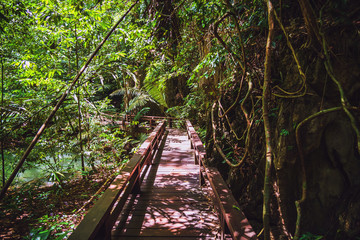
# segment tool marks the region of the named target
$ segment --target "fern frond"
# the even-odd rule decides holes
[[[145,94],[147,93],[139,89],[135,88],[128,88],[127,91],[130,96],[134,97]],[[110,97],[123,97],[126,93],[126,92],[125,88],[121,88],[116,90],[110,94]]]
[[[136,97],[130,100],[128,109],[127,110],[127,111],[131,111],[135,109],[138,109],[143,107],[149,102],[157,103],[149,96],[150,95],[145,94],[137,96]]]
[[[127,111],[131,111],[137,109],[138,109],[144,106],[149,102],[152,102],[156,104],[160,104],[155,100],[157,99],[152,98],[150,94],[147,92],[140,89],[134,88],[128,88],[127,90],[128,94],[133,98],[129,101],[129,106],[127,110]],[[122,97],[126,94],[126,90],[124,88],[120,88],[122,89],[119,89],[110,94],[110,97]]]
[[[156,61],[158,62],[153,62],[151,66],[147,69],[147,74],[144,80],[144,88],[149,94],[152,98],[156,100],[159,104],[163,106],[168,107],[166,102],[165,93],[166,87],[166,83],[169,78],[169,76],[168,72],[170,71],[171,67],[171,63],[167,61]]]
[[[160,90],[160,89],[156,84],[150,83],[146,83],[144,86],[144,87],[149,95],[158,103],[163,106],[168,107],[165,99],[164,92]]]

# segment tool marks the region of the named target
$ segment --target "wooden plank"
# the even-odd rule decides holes
[[[167,180],[164,179],[164,181],[160,181],[158,180],[153,183],[153,186],[150,186],[148,187],[153,189],[160,188],[158,189],[167,187],[171,188],[184,187],[194,186],[196,184],[198,184],[198,180],[196,179],[189,179],[185,180],[182,182],[178,182],[174,180],[173,181]],[[142,189],[145,189],[145,187],[142,187]]]
[[[202,196],[196,193],[192,193],[184,192],[180,194],[181,193],[171,192],[150,192],[146,193],[142,193],[141,195],[141,199],[147,200],[151,199],[161,201],[187,201],[185,202],[196,201],[194,202],[199,201],[204,199],[204,196]]]
[[[145,188],[141,188],[141,192],[144,193],[170,193],[185,194],[189,191],[189,187],[183,186],[185,187],[175,187],[159,188],[155,188],[149,187]],[[201,194],[200,192],[199,194]]]
[[[149,199],[151,200],[143,200],[137,204],[133,204],[135,205],[130,208],[133,212],[140,211],[142,212],[148,209],[149,210],[160,209],[162,208],[168,210],[172,210],[170,209],[182,211],[191,210],[201,210],[212,211],[214,207],[208,204],[208,199],[202,199],[174,200],[170,201],[162,200]],[[184,208],[186,207],[187,209]]]
[[[171,166],[182,166],[184,165],[193,166],[195,165],[193,161],[193,159],[178,159],[175,157],[171,157],[173,158],[166,160],[168,159],[165,159],[162,161],[166,163],[166,165]]]
[[[230,190],[227,186],[221,175],[216,168],[210,167],[206,167],[206,173],[207,175],[215,195],[216,195],[220,209],[229,229],[233,239],[239,239],[243,240],[248,239],[257,239],[257,235],[256,235],[247,219],[241,210],[237,202],[234,198]]]
[[[159,236],[149,236],[145,237],[139,236],[124,236],[120,238],[123,240],[168,240],[169,238],[172,240],[214,240],[214,238],[213,236],[207,237],[209,236],[205,236],[187,237],[182,237],[170,236],[172,237],[167,236],[163,237]]]
[[[127,226],[124,228],[131,228],[145,226],[143,227],[158,226],[166,226],[171,225],[175,223],[180,223],[188,227],[200,225],[204,227],[205,226],[214,226],[219,227],[218,218],[213,214],[205,215],[201,216],[197,215],[187,216],[179,214],[175,215],[153,216],[147,212],[143,214],[138,214],[134,215],[129,213],[129,217],[127,220]]]
[[[193,164],[191,165],[188,164],[183,166],[175,165],[160,165],[157,170],[157,172],[161,172],[168,171],[170,172],[175,171],[186,171],[190,173],[196,173],[197,169],[198,171],[198,166]]]
[[[111,226],[106,226],[106,223],[112,224],[112,219],[114,215],[120,212],[123,204],[130,193],[135,181],[139,178],[139,175],[134,175],[137,169],[142,168],[139,164],[143,164],[144,160],[144,155],[148,151],[143,149],[149,149],[149,148],[156,137],[163,132],[166,123],[160,123],[151,135],[140,148],[139,153],[134,155],[130,160],[126,167],[122,169],[121,173],[117,176],[101,197],[85,216],[74,232],[70,235],[69,239],[72,240],[94,239],[100,229],[107,231]],[[124,200],[119,202],[118,206],[115,210],[112,215],[113,207],[118,200],[119,196],[124,192],[125,189]]]
[[[191,140],[195,151],[195,155],[198,160],[200,165],[204,168],[212,189],[213,191],[214,200],[218,205],[218,209],[223,217],[229,229],[233,239],[257,239],[256,233],[253,230],[243,212],[239,210],[240,208],[237,202],[234,198],[230,190],[226,184],[218,170],[216,168],[205,166],[203,161],[205,158],[205,149],[198,135],[192,125],[190,121],[186,121],[186,125],[189,137]],[[201,176],[201,170],[200,173]]]
[[[213,235],[217,233],[208,229],[186,228],[187,229],[175,228],[147,228],[143,229],[129,228],[125,232],[117,236],[123,237],[130,236],[138,236],[140,235],[146,237],[156,236],[159,237],[166,237],[164,236],[170,237],[174,236],[181,237],[188,237],[209,236],[215,236]]]
[[[164,151],[159,164],[154,164],[148,174],[144,179],[144,183],[141,188],[141,192],[134,201],[129,214],[125,214],[122,218],[126,217],[124,234],[119,228],[113,232],[114,239],[123,239],[130,234],[136,238],[156,236],[157,240],[162,236],[166,236],[172,238],[179,235],[183,238],[197,239],[206,232],[206,236],[211,236],[210,239],[215,239],[216,234],[212,231],[218,232],[219,221],[208,201],[202,194],[201,189],[199,189],[198,174],[199,167],[193,164],[193,153],[187,150],[189,147],[189,141],[184,135],[176,136],[169,134],[165,149],[170,149]]]
[[[153,200],[147,201],[143,201],[139,202],[133,206],[132,207],[133,213],[140,211],[140,212],[153,210],[156,209],[163,209],[161,208],[168,209],[180,209],[184,211],[191,209],[204,210],[209,210],[209,206],[207,201],[204,199],[201,201],[194,201],[190,202],[182,201],[157,201]]]
[[[188,175],[178,176],[176,176],[165,174],[159,177],[158,174],[154,181],[168,181],[166,180],[173,181],[171,180],[180,181],[195,180],[199,179],[198,178],[197,174],[192,173]],[[147,176],[144,180],[145,182],[145,179],[149,179],[152,177]]]
[[[109,187],[104,193],[101,198],[97,201],[93,208],[91,208],[84,218],[77,227],[75,231],[70,235],[69,239],[72,240],[91,239],[95,237],[94,235],[102,226],[111,212],[113,204],[124,189],[127,181],[130,174],[129,172],[125,172],[117,176]],[[136,160],[139,156],[135,156]],[[88,230],[91,229],[91,231]]]

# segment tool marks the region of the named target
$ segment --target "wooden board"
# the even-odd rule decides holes
[[[191,144],[194,149],[195,154],[199,163],[201,167],[201,173],[206,175],[205,177],[210,185],[211,191],[210,197],[211,196],[216,205],[216,209],[221,217],[223,221],[221,225],[226,225],[231,235],[231,238],[234,239],[245,240],[250,239],[254,240],[257,239],[257,235],[253,230],[247,219],[241,210],[237,202],[233,196],[230,190],[222,177],[220,173],[216,168],[212,167],[205,166],[204,161],[203,161],[206,154],[205,149],[198,135],[195,131],[189,120],[186,120],[187,133],[191,141]],[[223,227],[221,235],[226,238],[225,227]]]
[[[220,225],[216,214],[214,213],[212,205],[199,187],[199,166],[194,164],[194,157],[190,147],[190,143],[185,132],[170,129],[168,136],[160,162],[154,162],[144,180],[142,184],[140,194],[137,195],[130,208],[129,212],[125,215],[119,216],[122,218],[127,217],[123,228],[113,227],[112,239],[160,239],[164,238],[179,239],[217,239]]]
[[[217,203],[223,215],[229,229],[234,239],[239,239],[243,240],[250,239],[257,239],[256,233],[253,231],[252,227],[243,213],[240,208],[226,184],[222,177],[216,168],[211,167],[207,167],[206,172],[212,188],[216,198],[219,202]]]
[[[86,240],[98,238],[100,234],[108,236],[115,220],[122,210],[122,208],[126,202],[129,195],[140,178],[139,174],[144,164],[149,152],[159,143],[159,140],[164,132],[165,127],[165,123],[161,122],[140,147],[138,152],[132,157],[126,166],[122,169],[120,174],[116,177],[101,197],[89,211],[68,239],[73,240]]]

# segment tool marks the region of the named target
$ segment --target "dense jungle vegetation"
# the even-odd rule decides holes
[[[114,175],[126,162],[146,135],[135,130],[136,120],[130,127],[121,130],[118,126],[122,114],[171,116],[191,120],[205,143],[208,164],[219,169],[260,239],[360,239],[360,133],[359,129],[360,105],[360,6],[359,0],[193,0],[149,0],[135,1],[97,0],[0,0],[1,128],[1,180],[3,187],[1,194],[0,239],[62,239],[72,230],[84,211],[105,188]]]

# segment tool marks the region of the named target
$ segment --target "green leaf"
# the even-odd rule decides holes
[[[238,211],[242,211],[240,208],[235,205],[231,206],[235,209],[240,210]]]

